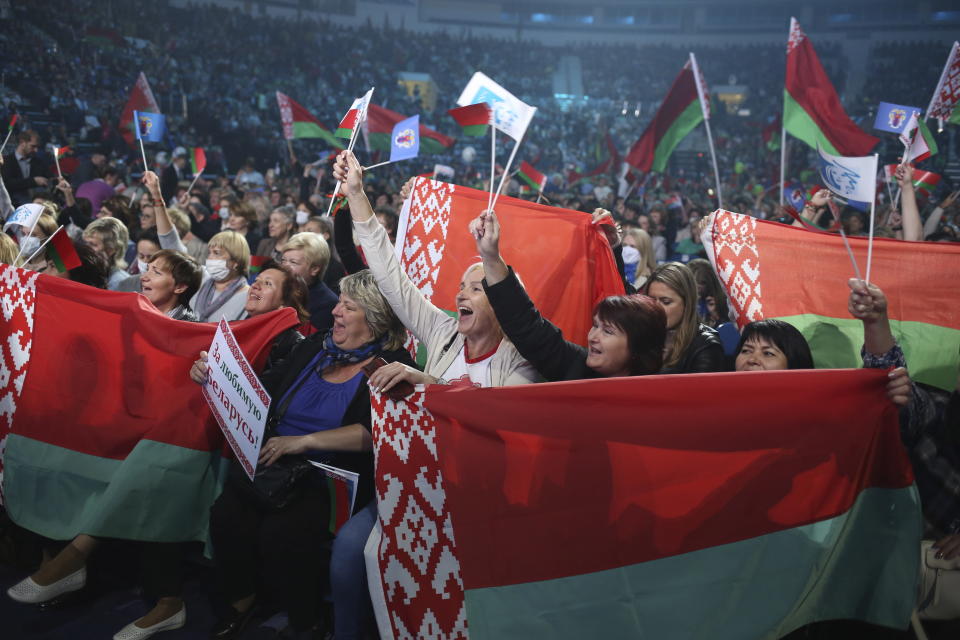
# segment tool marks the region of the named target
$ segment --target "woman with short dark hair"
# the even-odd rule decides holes
[[[812,354],[808,344],[801,332],[792,325],[778,319],[765,319],[748,323],[743,329],[740,340],[735,351],[735,371],[802,369],[814,369],[814,364]]]
[[[157,309],[173,319],[195,322],[199,320],[189,305],[189,301],[199,288],[202,278],[201,268],[188,256],[180,252],[171,250],[160,250],[150,258],[146,272],[140,275],[142,293]]]

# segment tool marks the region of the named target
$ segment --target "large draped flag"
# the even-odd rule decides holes
[[[633,146],[626,157],[626,162],[644,172],[654,171],[661,172],[665,169],[670,156],[681,140],[703,121],[704,111],[699,98],[697,83],[689,60],[674,81],[653,119],[638,141]]]
[[[592,310],[597,301],[607,296],[624,294],[623,286],[605,236],[592,222],[588,214],[539,205],[515,198],[501,197],[497,204],[497,212],[503,231],[501,250],[504,258],[522,278],[526,288],[542,313],[563,330],[567,339],[583,344],[592,323]],[[437,306],[455,316],[455,300],[461,279],[467,268],[479,261],[474,240],[468,230],[469,222],[487,207],[488,193],[461,186],[418,178],[402,210],[396,245],[401,264],[421,292]]]
[[[795,18],[791,18],[790,30],[787,47],[786,80],[785,79],[783,122],[787,132],[814,148],[819,144],[831,154],[846,156],[865,156],[877,143],[879,139],[864,132],[848,117],[832,84],[821,64],[812,44]]]
[[[371,103],[368,107],[366,125],[366,130],[369,147],[374,150],[385,151],[392,151],[392,135],[395,126],[408,118],[401,114]],[[424,153],[434,154],[441,153],[453,145],[455,139],[444,135],[420,123],[418,128],[420,140],[420,150]]]
[[[123,138],[131,147],[135,146],[136,134],[134,115],[134,111],[141,111],[159,113],[160,109],[144,73],[140,71],[120,118],[120,131]]]
[[[337,138],[314,116],[306,108],[277,90],[276,97],[281,116],[281,121],[285,140],[304,138],[320,138],[337,149],[344,149],[342,142]]]
[[[0,389],[0,440],[3,444],[3,486],[6,511],[20,525],[53,539],[69,539],[78,533],[154,541],[205,540],[209,507],[216,495],[224,466],[222,434],[210,414],[199,387],[187,375],[199,352],[208,349],[217,325],[174,321],[154,309],[141,295],[102,291],[84,285],[3,265],[0,269],[0,293],[4,375]],[[255,364],[262,364],[275,335],[298,322],[288,308],[231,326],[246,356]]]
[[[862,322],[851,317],[847,308],[849,293],[847,282],[854,274],[841,236],[812,232],[719,209],[703,235],[704,245],[725,289],[739,326],[765,318],[778,318],[796,326],[809,341],[817,368],[860,367],[863,338]],[[892,331],[904,350],[913,379],[949,390],[956,386],[960,354],[960,300],[953,289],[942,284],[954,281],[960,270],[960,247],[947,243],[915,243],[875,237],[873,251],[873,280],[886,294]],[[853,252],[861,266],[866,262],[868,238],[848,237]]]
[[[484,389],[432,386],[401,403],[374,396],[373,432],[380,527],[367,546],[368,569],[381,638],[491,639],[567,638],[776,639],[812,621],[851,618],[904,629],[913,610],[921,520],[910,464],[899,438],[897,410],[885,397],[886,375],[878,370],[733,373],[610,379]],[[637,421],[637,406],[644,407],[642,424]]]

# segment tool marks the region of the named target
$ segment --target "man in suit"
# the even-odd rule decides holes
[[[31,130],[25,130],[17,136],[18,143],[14,153],[5,158],[2,168],[2,175],[4,183],[15,207],[31,201],[31,189],[48,186],[49,175],[36,156],[36,152],[39,147],[39,137],[37,133]]]
[[[173,158],[171,162],[167,167],[163,169],[161,176],[161,193],[164,200],[168,205],[173,202],[177,194],[179,181],[186,180],[187,173],[186,169],[187,159],[187,151],[182,147],[177,147],[173,153]]]

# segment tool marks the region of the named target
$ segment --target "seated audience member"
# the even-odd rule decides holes
[[[304,326],[312,328],[309,334],[317,332],[309,323],[309,314],[306,307],[308,298],[308,289],[302,278],[295,274],[288,268],[273,261],[267,261],[248,290],[247,301],[244,307],[244,318],[255,317],[285,307],[292,308],[296,313],[301,325],[282,332],[275,340],[268,358],[267,367],[285,358],[293,347],[304,338]]]
[[[697,316],[697,292],[693,275],[689,268],[682,264],[674,262],[660,265],[651,275],[645,286],[645,293],[661,303],[666,313],[667,321],[667,343],[664,355],[663,374],[686,373],[699,373],[725,370],[725,362],[723,348],[716,331],[700,323]]]
[[[212,237],[209,242],[207,259],[203,267],[203,281],[198,291],[189,302],[200,322],[219,322],[221,318],[229,321],[241,319],[245,314],[248,287],[246,281],[250,260],[249,248],[244,237],[231,230],[221,232]],[[148,170],[144,175],[144,183],[157,200],[157,229],[162,249],[172,249],[186,253],[186,248],[180,240],[177,230],[173,225],[159,195],[159,180],[154,172]]]
[[[82,265],[66,272],[60,272],[57,267],[51,254],[52,249],[48,245],[45,266],[40,272],[50,276],[60,277],[101,289],[107,289],[107,283],[111,267],[106,258],[102,253],[96,251],[81,240],[72,242]]]
[[[598,303],[593,312],[593,326],[588,334],[586,348],[564,339],[561,330],[542,317],[525,291],[513,270],[506,265],[499,252],[500,227],[495,213],[487,211],[470,223],[470,232],[475,238],[483,269],[482,287],[499,323],[507,337],[547,381],[655,374],[661,369],[666,331],[666,316],[661,306],[650,297],[642,295],[610,296]]]
[[[268,221],[268,237],[260,240],[254,255],[263,256],[276,260],[280,259],[285,244],[296,231],[296,210],[291,206],[286,205],[275,209],[270,214]]]
[[[337,297],[324,282],[323,278],[330,256],[330,250],[322,236],[308,232],[294,234],[284,245],[280,263],[305,281],[309,290],[307,305],[309,312],[311,325],[318,331],[327,331],[332,325],[332,311],[337,303]]]
[[[624,232],[622,242],[624,249],[623,253],[625,265],[627,264],[627,247],[632,248],[638,252],[632,273],[625,273],[626,281],[638,290],[642,288],[651,274],[656,268],[657,264],[653,249],[652,241],[648,233],[637,227]]]
[[[748,323],[742,330],[740,340],[735,351],[735,371],[745,371],[803,369],[814,369],[814,364],[812,354],[808,344],[801,332],[792,325],[778,319],[765,319]]]
[[[150,257],[145,272],[140,275],[142,293],[157,309],[173,319],[194,322],[198,321],[196,315],[189,306],[189,301],[200,287],[202,276],[201,267],[188,256],[180,252],[169,250],[161,250]]]
[[[125,270],[127,266],[124,258],[129,238],[127,228],[119,219],[111,217],[103,217],[95,220],[87,226],[83,233],[84,240],[89,246],[103,255],[111,265],[111,270],[108,282],[108,289],[117,290],[120,285],[129,275]]]
[[[362,473],[358,504],[367,505],[373,497],[369,391],[364,367],[378,357],[413,365],[403,348],[404,330],[368,271],[344,277],[340,301],[334,311],[335,324],[330,332],[314,335],[301,342],[279,365],[264,371],[260,379],[273,399],[269,415],[276,425],[262,447],[260,465],[270,466],[285,456],[304,456]],[[231,605],[231,613],[217,623],[211,635],[215,638],[234,637],[247,622],[263,589],[276,595],[286,608],[292,630],[304,634],[317,625],[323,575],[327,573],[329,554],[325,549],[331,507],[324,477],[316,475],[303,478],[286,504],[276,509],[259,504],[241,485],[249,482],[242,470],[232,475],[211,510],[211,534],[216,552],[216,569],[222,594]],[[206,380],[205,352],[191,370],[191,377],[200,384]],[[362,564],[354,579],[361,580]],[[251,562],[250,558],[261,558],[263,563]]]
[[[339,280],[348,273],[339,254],[339,248],[335,242],[335,218],[323,215],[310,217],[301,227],[300,232],[306,231],[316,233],[323,237],[331,251],[330,260],[323,278],[325,283],[334,293],[338,293]],[[346,222],[347,234],[352,237],[352,229],[348,212],[344,212],[344,218]],[[367,266],[363,265],[360,269],[349,271],[350,274]]]
[[[234,231],[240,235],[248,244],[248,251],[251,252],[257,247],[260,241],[260,235],[256,228],[259,222],[256,210],[250,203],[242,201],[234,201],[229,206],[229,215],[226,228]]]

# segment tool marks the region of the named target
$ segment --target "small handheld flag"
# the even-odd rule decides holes
[[[136,125],[136,135],[137,139],[144,140],[148,142],[158,142],[162,141],[165,131],[165,118],[164,114],[134,111],[134,117]]]
[[[7,143],[12,133],[15,124],[18,119],[18,114],[14,114],[11,119],[9,125],[7,134],[3,142],[0,146],[0,154],[1,154]]]
[[[190,158],[191,166],[191,170],[195,177],[196,176],[202,174],[206,167],[207,162],[204,149],[196,146],[192,151]]]
[[[819,162],[819,173],[826,187],[841,197],[862,202],[870,202],[875,199],[877,167],[875,155],[860,157],[850,157],[836,156],[828,153],[818,146]]]
[[[919,113],[920,109],[916,107],[900,105],[891,103],[880,102],[878,106],[874,126],[875,129],[899,134],[903,133],[904,129],[913,113]]]
[[[419,153],[420,145],[420,134],[419,115],[415,115],[396,124],[393,129],[391,137],[391,150],[389,163],[416,157]]]
[[[547,179],[546,175],[543,174],[538,171],[531,165],[525,161],[522,161],[517,176],[533,188],[534,188],[541,192],[545,186]]]
[[[58,271],[62,273],[81,266],[82,262],[65,228],[62,225],[51,237],[49,243],[50,245],[47,250],[47,258],[57,266]]]
[[[16,209],[4,224],[3,231],[7,231],[12,226],[17,225],[23,227],[33,227],[39,219],[44,209],[43,205],[30,203],[22,205]]]
[[[362,125],[362,119],[372,97],[373,89],[370,89],[365,95],[354,100],[350,108],[341,121],[334,135],[337,137],[352,140],[359,125]]]
[[[932,134],[923,120],[919,119],[918,112],[914,112],[905,127],[900,137],[905,146],[905,152],[902,162],[913,163],[922,161],[937,153],[938,149]]]
[[[471,136],[481,136],[485,135],[492,121],[493,115],[492,110],[489,104],[484,102],[473,104],[449,110],[448,112],[463,129],[464,135]]]

